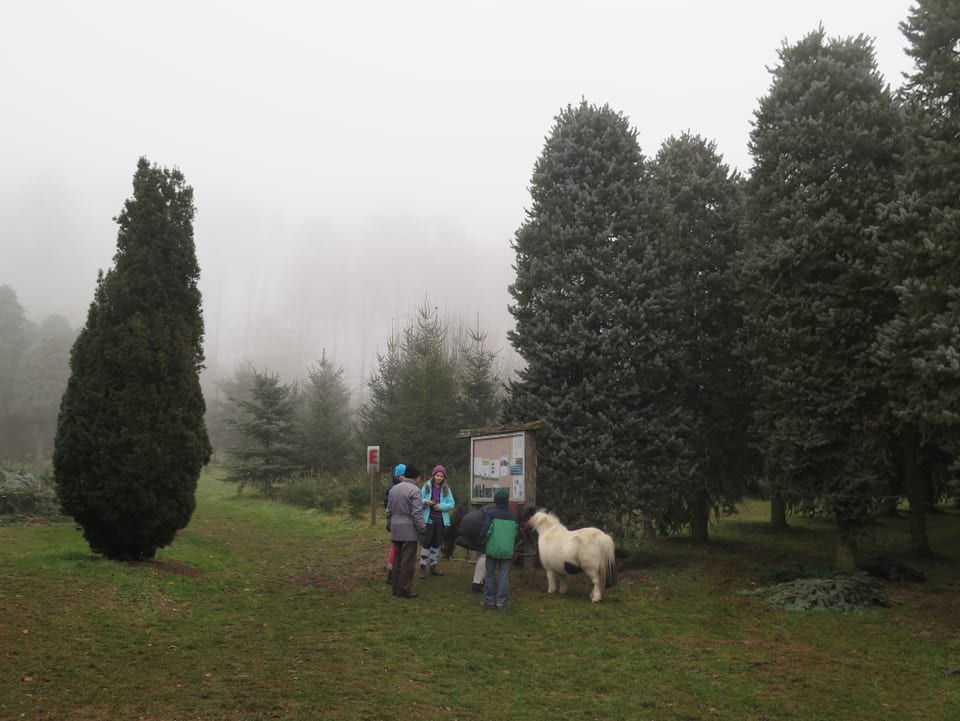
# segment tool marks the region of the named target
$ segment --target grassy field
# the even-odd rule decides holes
[[[97,559],[71,524],[0,527],[0,719],[191,721],[273,719],[408,720],[458,719],[804,721],[958,721],[960,713],[960,518],[954,513],[930,517],[931,543],[943,555],[934,561],[908,561],[927,574],[927,583],[885,584],[882,591],[897,603],[856,613],[783,611],[741,594],[789,569],[826,567],[833,554],[831,525],[797,518],[787,534],[770,534],[759,503],[713,527],[711,544],[701,547],[680,539],[645,542],[623,559],[619,585],[599,604],[590,604],[586,579],[575,579],[567,597],[548,596],[542,572],[513,572],[510,610],[486,612],[470,589],[472,566],[461,553],[443,565],[446,575],[415,582],[419,599],[392,598],[382,570],[388,542],[382,524],[308,512],[235,494],[234,488],[203,478],[193,523],[153,562],[129,566]],[[903,557],[908,542],[906,519],[885,520],[863,551]]]

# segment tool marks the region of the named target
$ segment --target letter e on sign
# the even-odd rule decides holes
[[[368,472],[378,472],[380,464],[380,446],[367,446],[367,468]]]

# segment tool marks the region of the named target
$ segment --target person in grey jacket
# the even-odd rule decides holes
[[[408,463],[401,481],[395,484],[390,490],[387,503],[386,516],[394,551],[394,566],[392,578],[393,596],[412,599],[418,595],[412,591],[412,583],[417,563],[417,549],[420,538],[424,536],[426,528],[419,484],[421,471]]]

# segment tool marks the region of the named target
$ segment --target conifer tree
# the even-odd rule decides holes
[[[404,327],[388,339],[386,352],[378,356],[379,365],[368,381],[370,399],[360,407],[361,432],[366,443],[379,445],[382,462],[388,466],[408,461],[425,466],[440,463],[446,466],[448,474],[456,475],[466,469],[470,446],[456,434],[465,427],[473,428],[495,420],[499,409],[498,389],[501,385],[493,364],[496,354],[484,346],[486,336],[479,330],[468,332],[441,317],[437,310],[424,301]],[[458,340],[468,336],[469,341]]]
[[[251,388],[242,397],[231,397],[238,414],[227,420],[238,432],[241,444],[229,448],[226,481],[237,484],[239,493],[247,484],[252,485],[269,498],[276,484],[288,480],[291,475],[304,469],[298,444],[297,417],[299,399],[296,387],[280,382],[279,374],[261,373],[254,371]]]
[[[449,326],[426,301],[416,311],[416,316],[399,333],[390,339],[386,353],[379,356],[379,367],[369,380],[370,400],[361,407],[362,432],[368,443],[380,445],[383,462],[387,465],[409,461],[424,466],[442,463],[448,470],[466,467],[468,448],[456,435],[462,426],[458,400],[460,391],[459,360],[448,336]]]
[[[897,294],[897,313],[880,329],[873,353],[889,394],[889,423],[910,508],[912,550],[917,553],[930,553],[924,512],[943,489],[933,489],[938,464],[960,456],[960,282],[960,108],[960,61],[956,52],[960,37],[960,16],[955,3],[942,0],[918,0],[901,28],[910,44],[906,50],[916,63],[904,87],[906,165],[899,177],[898,198],[889,207],[880,231],[891,236],[883,251],[884,277]]]
[[[305,465],[321,473],[332,474],[340,473],[349,466],[351,458],[358,459],[362,457],[356,448],[353,420],[350,407],[351,393],[344,379],[344,370],[333,365],[324,355],[316,364],[308,369],[308,378],[302,390],[302,411],[299,425],[303,458]]]
[[[213,390],[207,396],[206,424],[215,455],[226,449],[243,445],[242,435],[237,429],[234,421],[240,414],[238,400],[248,401],[254,385],[255,368],[250,361],[242,361],[234,370],[230,377],[217,380]]]
[[[469,330],[468,339],[461,343],[459,348],[460,366],[458,371],[459,379],[459,425],[463,428],[477,428],[491,425],[500,418],[502,404],[500,384],[495,366],[497,354],[486,345],[487,335],[478,329]]]
[[[561,111],[535,165],[530,188],[532,204],[514,239],[516,279],[509,289],[514,301],[510,309],[516,323],[508,338],[525,362],[510,390],[508,421],[544,421],[549,428],[538,436],[538,501],[557,509],[567,522],[622,528],[638,503],[658,483],[645,469],[659,466],[680,450],[677,442],[657,427],[651,410],[655,404],[636,383],[641,368],[653,374],[645,388],[655,385],[659,370],[640,358],[652,329],[643,324],[642,247],[636,238],[643,159],[635,133],[622,113],[584,103]]]
[[[85,325],[72,348],[69,380],[61,403],[54,450],[54,477],[64,512],[75,519],[93,550],[118,560],[145,560],[173,541],[177,531],[188,524],[195,506],[195,491],[199,474],[212,453],[203,420],[205,406],[198,377],[203,363],[203,322],[192,224],[194,216],[193,193],[179,170],[162,169],[141,158],[133,178],[133,194],[116,220],[119,228],[113,268],[100,274]]]
[[[0,457],[6,458],[20,457],[18,438],[19,420],[13,415],[11,404],[15,396],[23,359],[27,348],[28,324],[24,311],[13,288],[4,284],[0,289]]]
[[[401,368],[399,391],[402,422],[407,425],[407,454],[414,453],[414,458],[420,458],[422,466],[440,463],[448,466],[465,468],[466,445],[456,438],[459,422],[457,399],[459,387],[456,356],[448,341],[449,326],[440,318],[436,309],[429,309],[425,303],[418,309],[416,319],[405,329],[403,339],[404,362]]]
[[[382,462],[387,466],[393,466],[408,459],[409,447],[406,442],[404,425],[400,405],[400,373],[403,360],[401,354],[401,341],[399,333],[393,333],[388,337],[386,351],[377,355],[378,366],[368,380],[369,400],[361,405],[359,413],[360,418],[361,434],[367,445],[380,445]]]
[[[60,403],[70,374],[69,364],[70,350],[76,335],[65,318],[56,315],[47,317],[40,325],[35,338],[29,345],[24,357],[13,399],[10,404],[10,415],[24,430],[28,437],[29,455],[37,468],[50,459]]]
[[[876,68],[872,42],[863,37],[827,40],[822,27],[792,46],[783,46],[769,93],[761,99],[749,143],[755,164],[749,180],[747,223],[749,246],[741,264],[748,325],[749,353],[761,382],[758,393],[756,423],[767,470],[779,489],[795,503],[816,506],[836,519],[839,535],[837,562],[842,569],[853,567],[857,532],[870,517],[887,468],[883,467],[885,440],[876,422],[884,403],[881,381],[868,353],[878,327],[892,314],[892,291],[877,274],[881,239],[871,230],[878,224],[878,208],[893,199],[893,176],[898,167],[897,114],[891,95]]]
[[[742,211],[740,177],[724,164],[713,143],[688,133],[668,138],[647,168],[643,221],[649,257],[657,257],[658,263],[646,263],[646,284],[654,301],[647,304],[647,322],[659,330],[651,336],[656,353],[673,357],[668,384],[680,391],[669,400],[685,413],[662,406],[661,421],[684,441],[685,453],[657,470],[661,491],[647,504],[664,531],[688,525],[695,540],[707,540],[709,512],[731,512],[743,495],[754,468],[745,431],[749,424],[749,372],[735,352],[741,314],[730,268],[739,244],[737,229]]]

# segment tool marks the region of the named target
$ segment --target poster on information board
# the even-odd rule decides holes
[[[508,488],[511,502],[525,502],[525,434],[521,432],[471,437],[471,502],[477,504],[492,502],[494,493],[501,488]]]

